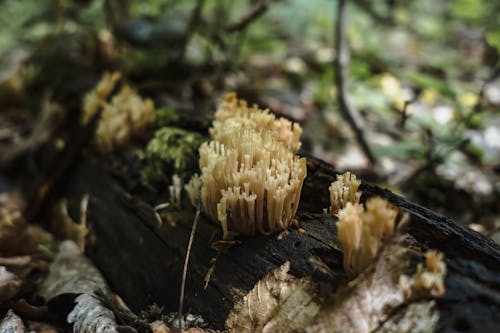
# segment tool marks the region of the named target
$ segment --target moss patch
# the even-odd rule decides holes
[[[140,153],[140,157],[144,160],[145,165],[141,173],[141,179],[143,183],[155,187],[165,186],[170,184],[172,175],[177,173],[184,182],[193,173],[198,169],[198,148],[204,140],[200,134],[173,127],[163,127],[156,131],[154,136],[148,144],[145,150]]]

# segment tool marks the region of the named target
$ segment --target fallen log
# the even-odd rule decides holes
[[[307,277],[316,283],[327,285],[331,293],[348,281],[342,265],[342,248],[336,237],[335,219],[329,214],[321,212],[329,206],[328,186],[335,179],[336,171],[329,165],[310,156],[308,160],[308,171],[297,216],[300,227],[280,235],[240,238],[239,243],[224,253],[217,253],[210,245],[223,237],[220,228],[202,217],[195,236],[187,277],[184,310],[202,315],[211,328],[223,329],[230,311],[264,276],[290,262],[289,274],[296,278]],[[68,209],[77,216],[82,196],[88,194],[87,222],[90,229],[85,252],[100,270],[110,286],[136,313],[154,303],[165,307],[166,311],[176,311],[178,307],[183,262],[195,211],[189,206],[170,212],[171,223],[160,223],[152,207],[140,198],[132,195],[103,167],[83,161],[75,168],[64,187],[63,194],[68,200]],[[363,183],[361,189],[365,198],[375,195],[382,196],[411,216],[406,229],[417,247],[437,249],[445,254],[448,271],[445,281],[446,294],[435,303],[439,313],[436,329],[442,331],[486,332],[499,329],[500,299],[500,247],[491,240],[440,215],[381,188]],[[216,257],[215,269],[206,288],[204,280]]]

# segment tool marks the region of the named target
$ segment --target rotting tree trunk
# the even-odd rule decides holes
[[[75,215],[83,195],[90,194],[87,215],[90,232],[86,252],[107,279],[112,289],[136,312],[153,303],[164,306],[167,311],[177,311],[182,266],[195,210],[187,207],[171,216],[176,226],[167,224],[159,225],[152,207],[140,199],[129,194],[104,168],[83,161],[73,172],[63,191]],[[290,273],[297,277],[311,276],[314,281],[325,282],[336,288],[346,280],[342,264],[342,249],[336,237],[335,218],[321,211],[329,205],[328,186],[335,178],[336,172],[330,165],[313,158],[308,158],[308,171],[297,216],[303,231],[291,230],[286,235],[265,237],[240,238],[241,243],[218,256],[215,271],[208,286],[204,289],[204,279],[211,265],[211,259],[218,255],[210,246],[213,241],[221,239],[221,229],[204,218],[199,222],[192,251],[186,286],[185,311],[202,315],[212,328],[223,329],[229,312],[254,286],[263,277],[287,261],[291,263]],[[379,195],[410,214],[409,233],[422,245],[444,252],[448,267],[448,273],[445,280],[446,294],[436,302],[440,313],[437,331],[455,331],[486,332],[497,328],[500,311],[500,248],[492,241],[471,230],[456,224],[450,219],[372,185],[362,184],[363,197]]]

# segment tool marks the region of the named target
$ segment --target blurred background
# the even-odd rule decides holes
[[[373,1],[281,0],[272,1],[228,0],[150,0],[0,0],[0,148],[13,147],[33,130],[43,114],[57,105],[62,133],[80,120],[82,97],[94,87],[104,72],[119,71],[140,95],[154,100],[157,126],[178,126],[206,133],[211,116],[225,91],[236,91],[240,97],[300,123],[304,129],[302,153],[316,156],[334,165],[339,171],[350,170],[368,181],[375,182],[454,219],[500,242],[500,64],[500,1],[474,0],[418,1],[388,0]],[[341,53],[348,62],[337,61]],[[346,29],[338,34],[341,21]],[[350,100],[346,108],[342,99]]]

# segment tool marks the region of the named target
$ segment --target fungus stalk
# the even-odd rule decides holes
[[[170,201],[174,206],[179,207],[180,207],[181,203],[182,179],[176,174],[175,173],[172,177],[172,183],[173,184],[168,187],[169,191]]]
[[[213,126],[210,130],[212,141],[201,145],[199,165],[201,170],[201,178],[194,177],[186,188],[193,203],[199,192],[204,213],[222,226],[225,240],[232,234],[246,235],[269,234],[286,229],[290,224],[298,207],[303,181],[306,176],[306,160],[295,155],[300,146],[300,135],[302,131],[299,125],[282,118],[277,118],[267,110],[260,110],[257,106],[249,107],[245,101],[237,99],[236,94],[230,92],[215,115]]]

